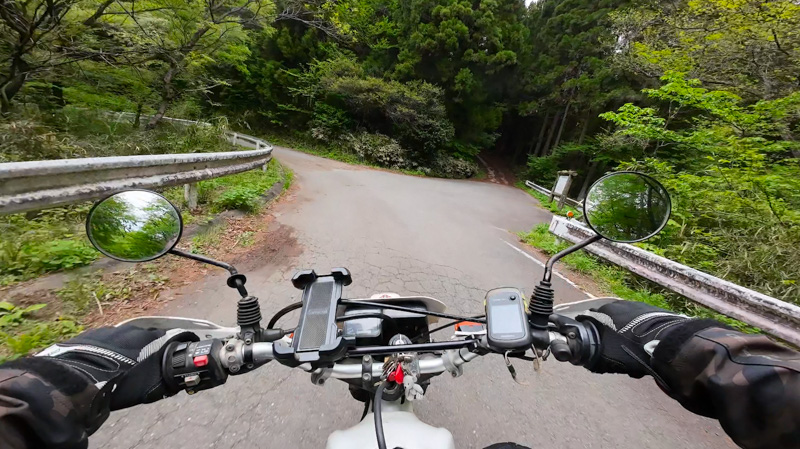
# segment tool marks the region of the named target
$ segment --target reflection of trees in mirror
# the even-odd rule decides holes
[[[634,173],[621,173],[611,175],[598,181],[591,189],[585,200],[587,220],[596,232],[611,240],[628,242],[643,239],[658,231],[668,218],[670,210],[668,195],[664,189],[654,181]]]
[[[142,191],[132,191],[120,193],[108,198],[97,205],[89,217],[89,228],[90,238],[97,247],[110,256],[131,261],[147,260],[161,255],[173,246],[181,232],[181,223],[178,213],[168,201],[155,193]]]

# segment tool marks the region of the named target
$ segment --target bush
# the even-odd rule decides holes
[[[448,148],[454,136],[454,127],[448,119],[444,103],[444,91],[437,86],[421,81],[403,82],[368,76],[353,58],[340,56],[330,60],[317,62],[301,75],[300,87],[295,90],[294,94],[314,104],[314,117],[310,124],[314,136],[328,141],[341,130],[355,126],[374,134],[391,135],[405,151],[405,158],[420,166],[430,166],[444,150]],[[388,156],[394,162],[395,156]]]
[[[478,171],[478,167],[476,163],[449,156],[441,156],[434,162],[432,173],[436,176],[448,178],[468,178],[474,176]]]
[[[41,113],[34,109],[26,109],[0,123],[0,162],[43,160],[88,157],[230,151],[233,146],[222,136],[228,124],[224,119],[218,120],[211,125],[184,126],[163,122],[154,131],[134,128],[130,119],[116,117],[112,114],[70,107],[66,107],[48,114]]]
[[[396,169],[404,169],[409,168],[411,164],[407,157],[406,151],[393,139],[380,134],[371,134],[366,132],[362,132],[355,135],[351,134],[345,137],[345,143],[348,149],[355,154],[363,161],[384,167]]]
[[[29,219],[23,214],[16,214],[0,217],[0,230],[4,236],[0,244],[0,285],[19,280],[25,280],[47,272],[68,269],[88,264],[101,255],[92,247],[84,235],[83,223],[90,204],[81,204],[69,207],[56,208],[43,211],[35,218]]]

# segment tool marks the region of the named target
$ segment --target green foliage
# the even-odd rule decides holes
[[[18,326],[27,317],[25,316],[45,307],[47,304],[35,304],[25,307],[20,307],[4,301],[0,301],[0,328],[8,326]]]
[[[79,205],[71,207],[64,207],[42,211],[36,218],[29,219],[23,214],[14,214],[0,217],[0,226],[3,236],[0,246],[0,285],[20,280],[25,280],[47,272],[72,268],[88,264],[100,255],[93,249],[84,235],[83,221],[90,205]]]
[[[680,7],[662,2],[643,2],[633,9],[619,11],[614,16],[615,33],[627,37],[618,48],[617,58],[620,66],[633,73],[659,76],[671,71],[685,72],[692,78],[702,79],[709,85],[726,89],[750,101],[785,97],[797,91],[797,75],[800,71],[800,35],[796,32],[800,26],[800,5],[791,0],[707,0],[682,3]]]
[[[150,131],[133,128],[130,119],[96,111],[66,107],[47,113],[34,109],[16,112],[0,122],[0,162],[11,162],[50,159],[111,156],[231,151],[231,144],[222,137],[228,125],[224,120],[215,120],[211,126],[181,126],[165,123]]]
[[[259,211],[261,204],[261,198],[276,182],[280,182],[283,178],[283,169],[277,161],[273,160],[269,164],[266,172],[259,169],[228,176],[200,182],[198,186],[199,195],[209,207],[212,212],[237,209],[249,213],[255,213]]]
[[[749,104],[730,92],[705,89],[698,80],[686,79],[682,74],[670,72],[663,77],[663,85],[659,88],[645,91],[650,97],[669,104],[674,112],[665,119],[657,109],[625,105],[619,111],[603,114],[603,118],[617,125],[614,139],[636,146],[656,157],[625,163],[620,168],[645,170],[652,173],[666,185],[673,197],[673,220],[666,232],[654,242],[663,248],[665,256],[712,272],[739,284],[751,287],[778,298],[792,301],[800,297],[800,195],[800,165],[794,156],[800,149],[796,142],[784,140],[784,130],[800,113],[800,103],[797,95]]]

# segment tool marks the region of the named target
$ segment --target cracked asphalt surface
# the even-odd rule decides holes
[[[297,188],[270,212],[276,217],[272,227],[289,227],[296,248],[273,260],[251,262],[237,267],[248,275],[248,290],[260,297],[265,320],[282,307],[300,298],[289,281],[295,269],[314,268],[320,273],[341,265],[350,269],[355,282],[345,290],[345,297],[366,297],[382,291],[433,296],[447,303],[449,312],[468,314],[481,313],[483,296],[488,289],[508,285],[521,287],[529,294],[542,273],[542,267],[507,244],[521,248],[514,233],[551,219],[528,194],[512,187],[482,182],[420,178],[348,165],[276,147],[275,156],[295,171]],[[424,400],[416,406],[418,416],[428,424],[447,428],[454,434],[457,448],[481,448],[500,441],[514,441],[531,447],[699,449],[736,448],[715,421],[690,414],[660,391],[651,379],[634,380],[623,376],[599,375],[550,359],[537,376],[524,361],[514,364],[526,387],[512,382],[500,357],[485,356],[465,366],[463,377],[441,376],[433,380]],[[250,374],[229,378],[227,385],[190,396],[182,393],[170,399],[117,412],[89,441],[92,449],[296,448],[322,448],[330,432],[357,424],[363,405],[351,398],[344,383],[330,380],[323,388],[312,385],[309,374],[272,363]],[[237,294],[225,286],[225,274],[221,269],[201,282],[183,288],[162,314],[209,319],[224,325],[234,325]],[[567,302],[586,298],[586,294],[555,277],[557,302]],[[295,315],[285,318],[287,326],[295,324]],[[438,339],[449,338],[445,331]]]

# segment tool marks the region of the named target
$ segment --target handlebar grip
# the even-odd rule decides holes
[[[550,316],[550,321],[556,325],[558,333],[567,338],[565,340],[555,340],[551,341],[550,348],[555,358],[560,361],[568,361],[574,365],[583,366],[592,366],[600,356],[601,342],[599,333],[594,324],[588,321],[580,322],[568,317],[554,314]]]
[[[162,376],[169,387],[175,392],[185,389],[189,394],[221,385],[226,382],[228,375],[221,362],[220,355],[223,344],[221,339],[212,339],[195,342],[172,342],[167,346],[162,363]]]

